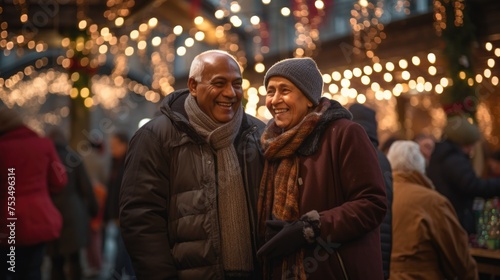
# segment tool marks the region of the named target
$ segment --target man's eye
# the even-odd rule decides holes
[[[240,83],[233,84],[233,87],[236,88],[241,88],[242,86],[242,84],[241,83]]]

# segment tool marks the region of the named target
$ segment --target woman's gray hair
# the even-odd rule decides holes
[[[229,53],[225,51],[221,50],[214,49],[212,50],[205,51],[197,55],[193,60],[191,64],[189,74],[189,78],[193,78],[196,82],[201,82],[202,78],[202,74],[204,69],[205,64],[203,60],[203,56],[207,54],[217,53],[226,55],[234,60],[239,67],[240,67],[240,71],[242,71],[241,67],[237,60]]]
[[[425,159],[420,151],[420,147],[416,142],[412,141],[402,140],[398,140],[393,143],[390,148],[388,152],[387,157],[391,165],[393,171],[402,171],[406,172],[417,171],[425,175]]]

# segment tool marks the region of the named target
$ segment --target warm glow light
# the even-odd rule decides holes
[[[379,63],[375,63],[373,66],[373,70],[376,72],[381,72],[383,68],[381,64]]]
[[[473,86],[474,84],[474,80],[471,78],[470,77],[467,81],[467,82],[469,86]]]
[[[152,45],[156,47],[160,45],[161,43],[161,38],[159,36],[155,36],[151,41]]]
[[[89,108],[92,107],[93,103],[93,99],[91,98],[85,98],[84,103],[85,107]]]
[[[493,76],[491,79],[491,82],[493,86],[497,86],[499,82],[499,78],[497,76]]]
[[[493,68],[495,65],[495,60],[493,58],[489,58],[491,59],[488,59],[487,63],[488,67]]]
[[[466,78],[466,73],[464,71],[460,71],[459,74],[459,78],[463,80]]]
[[[255,67],[255,71],[258,73],[263,73],[265,70],[265,66],[264,64],[259,62],[260,63],[256,63]]]
[[[429,53],[427,56],[428,61],[432,64],[434,64],[436,61],[436,57],[434,53]]]
[[[330,84],[328,88],[330,93],[333,94],[334,94],[338,93],[339,87],[335,84]]]
[[[178,25],[173,28],[173,33],[178,36],[181,34],[182,34],[183,30],[182,26]]]
[[[412,63],[416,66],[420,65],[420,58],[417,56],[413,56],[412,59]]]
[[[371,67],[367,65],[368,66],[364,66],[363,71],[366,75],[368,75],[372,74],[372,69]]]
[[[403,71],[401,75],[402,79],[407,80],[409,80],[411,76],[409,72],[405,70],[406,71]]]
[[[493,46],[492,43],[488,42],[485,44],[485,49],[489,51],[491,51]]]
[[[368,5],[368,1],[366,0],[359,0],[359,5],[363,7],[367,7]]]
[[[442,79],[441,77],[440,83],[443,87],[447,87],[449,84],[449,80],[447,78],[443,77]]]
[[[429,82],[425,82],[424,86],[424,90],[428,92],[432,90],[432,83]]]
[[[375,82],[371,84],[371,88],[373,91],[377,91],[380,90],[381,87],[380,86],[377,82]]]
[[[491,73],[492,74],[490,69],[485,69],[483,75],[485,76],[483,77],[489,78],[491,77]]]
[[[262,3],[266,5],[270,3],[272,1],[270,0],[262,0]]]
[[[498,57],[500,57],[500,48],[496,48],[494,52],[494,54]]]
[[[385,66],[388,71],[393,71],[395,67],[393,63],[391,62],[387,62]]]
[[[177,52],[176,50],[177,55],[182,56],[184,56],[186,54],[187,50],[184,46],[179,46],[181,47],[177,48]]]
[[[350,69],[346,69],[345,71],[344,69],[343,76],[343,77],[347,79],[351,79],[353,76],[353,74],[351,70]]]
[[[267,90],[264,85],[261,85],[258,89],[259,94],[263,96],[266,96],[267,94]]]
[[[88,88],[86,87],[85,87],[81,89],[80,92],[80,96],[83,98],[85,98],[89,96],[90,92]]]
[[[281,10],[281,14],[286,17],[290,15],[291,12],[289,8],[287,7],[283,7]]]
[[[78,25],[79,29],[82,30],[86,28],[87,26],[87,21],[85,20],[81,20]]]
[[[130,56],[133,55],[134,51],[134,48],[130,46],[126,48],[124,52],[126,56]]]
[[[435,87],[435,91],[438,95],[439,94],[443,93],[443,89],[444,90],[442,85],[441,84],[437,84]]]
[[[428,73],[433,76],[436,75],[437,71],[436,67],[434,66],[430,66],[428,69]]]
[[[153,28],[157,26],[158,22],[158,19],[154,17],[150,19],[149,19],[148,23],[149,27]]]
[[[194,19],[194,23],[197,25],[199,25],[203,23],[204,22],[204,18],[202,16],[198,16]]]
[[[214,14],[217,19],[221,19],[224,18],[224,11],[220,9],[216,11],[215,14]]]
[[[237,1],[232,1],[234,2],[231,2],[230,10],[234,13],[236,13],[240,12],[241,8],[241,7],[238,3]]]
[[[333,80],[336,81],[340,81],[342,77],[340,73],[337,71],[333,71],[331,75]]]
[[[481,83],[483,80],[483,76],[481,74],[477,74],[475,77],[475,79],[477,83]]]
[[[130,33],[130,38],[134,40],[138,38],[139,34],[139,31],[137,30],[132,30]]]
[[[115,26],[120,27],[124,24],[124,18],[120,17],[119,17],[115,19]]]
[[[250,22],[254,25],[256,25],[260,23],[260,18],[257,16],[255,15],[250,18]]]
[[[324,8],[324,2],[320,0],[316,0],[318,1],[315,1],[315,7],[320,10]]]
[[[356,101],[361,104],[364,104],[365,103],[367,99],[365,95],[364,94],[360,94],[356,97]]]
[[[360,77],[362,74],[362,70],[359,68],[354,68],[353,71],[352,70],[354,76],[356,77]]]
[[[188,47],[192,47],[194,44],[194,39],[190,37],[189,37],[187,38],[186,38],[185,42],[185,46]]]
[[[408,63],[405,59],[401,59],[399,62],[399,64],[400,68],[405,69],[408,67]]]
[[[250,81],[247,79],[243,79],[242,82],[242,86],[243,90],[247,90],[250,86]]]
[[[326,83],[330,83],[332,80],[331,76],[327,74],[323,74],[322,76],[323,78],[323,82]]]
[[[147,47],[147,45],[146,41],[142,40],[138,42],[138,49],[143,50]]]
[[[370,82],[370,78],[367,76],[363,76],[361,77],[361,81],[364,85],[368,85]]]
[[[351,84],[349,80],[347,79],[342,79],[341,82],[341,86],[344,88],[349,88]]]
[[[230,22],[231,22],[233,26],[238,27],[240,27],[242,25],[242,21],[241,20],[238,16],[234,15],[230,17]]]
[[[196,31],[195,38],[198,41],[202,41],[205,37],[205,33],[202,31],[198,31],[197,33]]]
[[[384,76],[384,80],[387,82],[391,82],[393,80],[393,76],[389,73],[385,73]]]

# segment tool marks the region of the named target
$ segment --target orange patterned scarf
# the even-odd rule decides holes
[[[299,185],[298,181],[299,167],[299,158],[296,152],[303,142],[311,133],[317,125],[323,114],[330,106],[330,100],[322,98],[319,105],[310,113],[297,125],[289,130],[283,132],[275,123],[272,119],[261,137],[261,142],[266,160],[259,191],[258,210],[259,235],[262,241],[265,235],[265,221],[273,218],[288,221],[294,221],[300,219],[299,204]],[[292,272],[296,279],[306,279],[303,263],[303,249],[292,258],[283,259],[282,276],[285,277],[289,268],[293,269]]]

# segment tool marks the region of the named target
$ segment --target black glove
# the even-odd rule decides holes
[[[283,229],[284,226],[288,224],[288,222],[281,220],[267,220],[266,223],[265,240],[266,242],[270,240]]]
[[[268,231],[270,232],[280,225],[284,225],[281,231],[280,231],[275,235],[260,248],[257,253],[257,257],[263,257],[274,258],[280,256],[284,256],[289,255],[293,253],[301,248],[307,244],[307,242],[304,236],[304,226],[306,222],[300,220],[289,223],[283,221],[277,220],[266,221],[266,240],[268,235]]]

